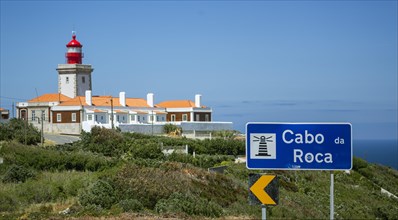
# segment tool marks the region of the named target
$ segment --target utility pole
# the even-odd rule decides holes
[[[113,97],[111,97],[111,126],[113,130],[114,128],[114,123],[113,108]]]
[[[153,110],[152,108],[151,120],[152,124],[151,128],[152,126],[152,137],[154,134],[153,128],[154,118]]]
[[[14,102],[12,102],[12,118],[16,117],[14,115]]]
[[[27,145],[27,126],[28,116],[28,112],[26,109],[26,117],[24,118],[25,124],[24,122],[25,127],[24,125],[25,130],[24,128],[25,138],[25,145]]]
[[[44,123],[43,125],[44,119],[43,121],[44,117],[44,111],[42,111],[41,120],[40,118],[41,122],[41,145],[43,148],[44,144],[44,132],[43,134],[44,130]]]

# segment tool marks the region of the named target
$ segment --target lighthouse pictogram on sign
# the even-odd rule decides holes
[[[254,133],[256,134],[251,134],[251,151],[250,158],[255,159],[276,159],[276,134],[272,133]]]

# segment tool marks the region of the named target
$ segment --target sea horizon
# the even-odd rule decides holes
[[[361,158],[367,161],[367,162],[379,164],[393,168],[398,170],[398,139],[353,139],[353,156]]]

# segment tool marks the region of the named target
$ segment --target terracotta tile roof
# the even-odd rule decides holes
[[[150,107],[145,99],[139,98],[126,98],[126,106],[135,107]],[[114,100],[113,101],[115,106],[121,106],[119,100],[119,98],[114,98]],[[118,105],[115,105],[116,104]]]
[[[157,107],[170,108],[186,108],[195,107],[195,103],[189,100],[174,100],[170,101],[165,101],[160,103],[156,105]]]
[[[138,114],[148,114],[148,112],[142,111],[134,111]]]
[[[115,113],[126,114],[130,113],[127,111],[120,110],[115,110]]]
[[[85,102],[85,97],[79,96],[78,97],[72,98],[66,101],[65,101],[58,105],[59,106],[77,106],[88,105]]]
[[[98,109],[94,109],[93,112],[96,113],[105,113],[108,111]]]
[[[111,96],[92,96],[92,105],[95,106],[111,106]],[[85,100],[85,96],[79,96],[64,102],[59,105],[60,106],[79,106],[83,105],[84,106],[88,106],[88,105]],[[139,98],[126,98],[126,106],[129,107],[149,107],[147,104],[146,100]],[[113,106],[116,107],[121,107],[119,100],[119,98],[113,98]]]
[[[168,114],[166,112],[156,111],[154,111],[154,113],[159,114]]]
[[[66,101],[72,98],[69,97],[59,93],[54,93],[56,94],[45,94],[32,99],[27,102],[61,102]]]

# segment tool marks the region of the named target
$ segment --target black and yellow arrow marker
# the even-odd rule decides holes
[[[277,205],[279,196],[278,181],[277,176],[275,175],[266,175],[252,174],[254,175],[250,175],[249,180],[249,196],[250,204],[254,205],[256,204],[273,205]]]

